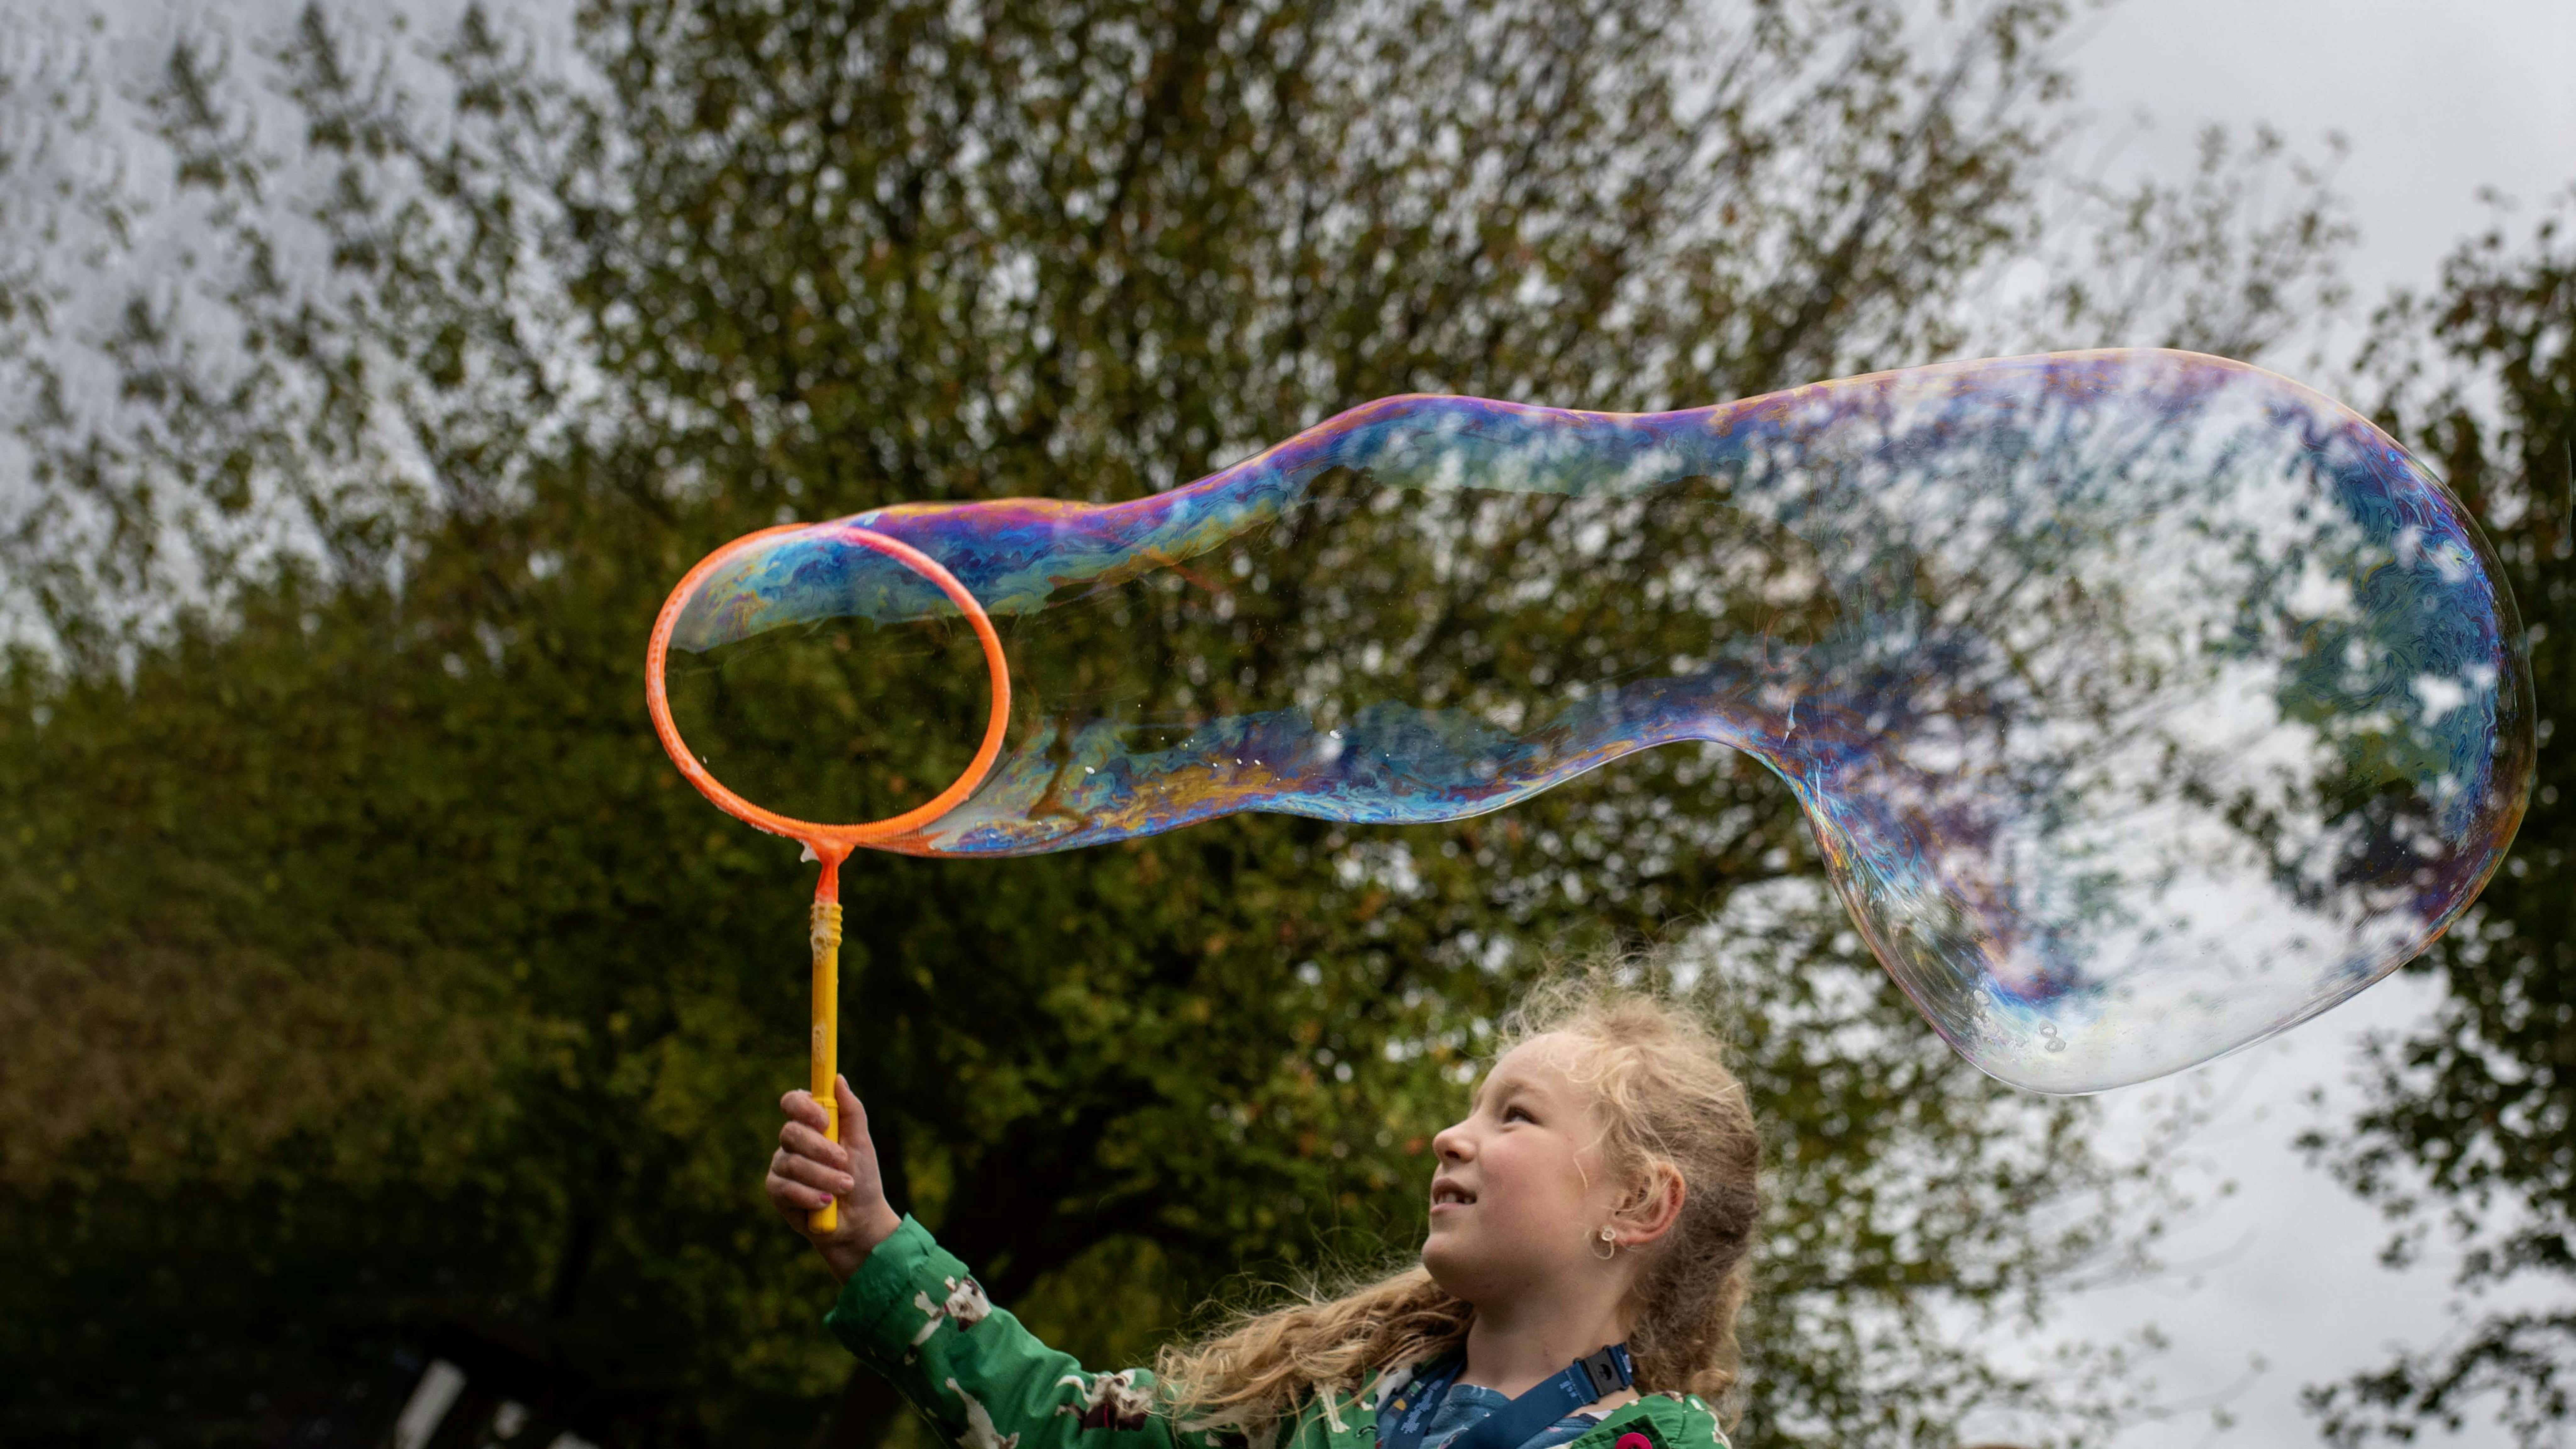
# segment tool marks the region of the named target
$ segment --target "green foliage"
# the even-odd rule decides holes
[[[546,1354],[617,1442],[875,1442],[894,1407],[818,1333],[826,1283],[756,1199],[778,1092],[802,1076],[804,878],[789,847],[721,818],[677,780],[643,721],[641,644],[664,589],[703,551],[751,527],[908,499],[1128,496],[1185,480],[1364,398],[1421,389],[1628,407],[1703,400],[1939,353],[1974,277],[2037,231],[2033,173],[2055,139],[2054,4],[2006,4],[1929,34],[1872,0],[1757,5],[1722,24],[1686,4],[788,6],[631,0],[586,9],[576,56],[544,59],[475,10],[437,52],[450,106],[421,102],[315,11],[276,52],[305,149],[259,153],[201,50],[179,48],[153,113],[233,281],[216,290],[242,359],[217,387],[149,315],[114,344],[129,412],[85,423],[52,362],[30,362],[51,405],[13,421],[40,502],[6,541],[51,645],[0,674],[0,1025],[37,1047],[0,1061],[0,1429],[61,1442],[265,1443],[352,1394],[381,1427],[389,1355],[459,1321],[498,1326]],[[845,873],[845,1066],[870,1107],[895,1194],[1040,1326],[1104,1357],[1138,1357],[1209,1294],[1405,1253],[1420,1229],[1425,1138],[1452,1114],[1490,1020],[1551,955],[1687,935],[1676,965],[1733,1021],[1774,1150],[1772,1233],[1755,1305],[1747,1443],[1946,1444],[1967,1416],[2012,1413],[2052,1439],[2100,1427],[2126,1392],[2104,1364],[2015,1371],[1986,1337],[2113,1252],[2112,1202],[2145,1187],[2089,1152],[2081,1107],[2012,1096],[1953,1060],[1842,927],[1785,790],[1723,751],[1662,750],[1477,822],[1361,832],[1258,816],[1067,856],[968,864],[868,856]],[[1605,608],[1578,644],[1649,658],[1677,644]],[[1334,541],[1356,568],[1422,566],[1363,530]],[[1522,676],[1565,659],[1498,654],[1478,667]],[[329,265],[279,269],[289,241]]]
[[[2533,794],[2513,851],[2472,912],[2417,969],[2438,973],[2448,990],[2435,1018],[2406,1040],[2382,1042],[2373,1057],[2369,1104],[2346,1131],[2308,1140],[2359,1194],[2383,1205],[2400,1225],[2386,1256],[2405,1263],[2436,1233],[2455,1233],[2464,1249],[2460,1281],[2471,1292],[2576,1279],[2576,1166],[2567,1149],[2576,1120],[2576,890],[2576,774],[2554,732],[2576,717],[2576,485],[2569,466],[2576,422],[2576,196],[2568,196],[2517,247],[2500,227],[2454,253],[2430,297],[2402,297],[2381,313],[2365,363],[2390,381],[2384,410],[2393,427],[2442,470],[2488,529],[2527,625],[2540,745]],[[2492,1407],[2526,1445],[2560,1442],[2571,1414],[2568,1375],[2576,1357],[2576,1314],[2536,1308],[2474,1311],[2456,1339],[2308,1395],[2331,1439],[2351,1445],[2377,1436],[2402,1440]]]

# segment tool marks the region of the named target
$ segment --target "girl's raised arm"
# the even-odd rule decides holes
[[[919,1222],[895,1215],[886,1201],[863,1108],[843,1080],[836,1083],[845,1144],[826,1139],[822,1109],[804,1092],[790,1092],[781,1104],[788,1117],[764,1187],[776,1208],[813,1244],[844,1285],[825,1325],[857,1357],[887,1378],[959,1449],[1207,1449],[1199,1435],[1178,1436],[1157,1406],[1152,1375],[1141,1368],[1097,1374],[1039,1340],[1010,1313],[994,1308],[962,1262],[941,1249]],[[839,1203],[838,1224],[828,1233],[812,1232],[808,1215],[827,1200]]]

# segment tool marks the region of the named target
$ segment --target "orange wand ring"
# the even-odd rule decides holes
[[[977,754],[951,784],[920,807],[869,823],[836,825],[797,820],[752,803],[720,782],[686,745],[672,717],[666,693],[665,662],[669,641],[685,603],[702,577],[764,539],[815,526],[788,524],[750,533],[709,553],[679,581],[661,608],[648,643],[646,701],[658,739],[681,772],[709,800],[728,813],[764,831],[804,842],[825,862],[824,880],[837,884],[837,865],[856,848],[903,836],[944,816],[982,783],[998,757],[1006,732],[1011,691],[1008,667],[998,635],[984,607],[945,566],[907,543],[854,525],[841,527],[839,537],[891,557],[939,587],[958,607],[975,630],[987,662],[992,690],[987,728]]]

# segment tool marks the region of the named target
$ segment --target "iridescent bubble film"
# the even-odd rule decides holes
[[[2475,895],[2510,843],[2526,794],[2534,741],[2519,629],[2492,558],[2456,499],[2367,419],[2277,375],[2207,356],[2138,350],[1959,363],[1828,382],[1718,407],[1626,416],[1427,395],[1370,402],[1199,482],[1121,504],[1024,499],[894,507],[772,536],[703,576],[671,634],[670,695],[681,732],[717,777],[766,808],[836,824],[895,813],[945,784],[970,755],[982,724],[981,656],[952,603],[908,567],[846,540],[859,528],[904,540],[953,571],[1002,628],[1015,697],[1008,751],[967,801],[889,848],[931,856],[1010,856],[1106,843],[1246,810],[1364,823],[1446,821],[1501,809],[1635,750],[1710,741],[1758,758],[1794,792],[1863,937],[1942,1035],[1984,1071],[2042,1092],[2091,1091],[2175,1071],[2266,1036],[2348,997],[2423,949]]]

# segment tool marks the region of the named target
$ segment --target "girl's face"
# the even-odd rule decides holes
[[[1486,1076],[1466,1118],[1432,1139],[1439,1164],[1431,1188],[1430,1225],[1421,1260],[1442,1288],[1471,1304],[1497,1303],[1603,1269],[1592,1250],[1618,1196],[1597,1148],[1599,1125],[1590,1095],[1569,1079],[1557,1060],[1569,1044],[1545,1034],[1514,1048]]]

